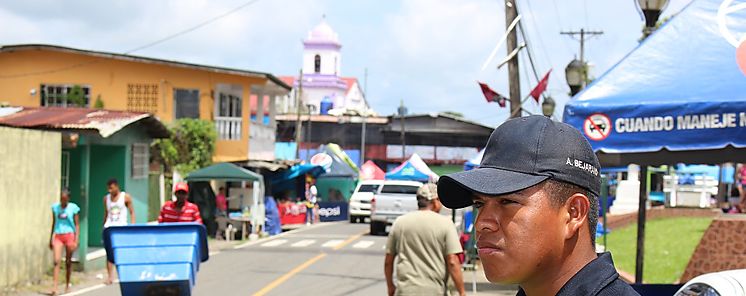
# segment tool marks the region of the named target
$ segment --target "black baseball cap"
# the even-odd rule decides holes
[[[488,195],[501,195],[523,190],[549,179],[573,184],[588,190],[595,195],[599,195],[601,181],[600,176],[600,164],[589,143],[578,130],[567,124],[553,121],[545,116],[536,115],[508,120],[493,131],[486,146],[484,156],[479,168],[472,170],[442,176],[438,183],[438,194],[441,201],[446,207],[454,209],[472,205],[472,193]]]

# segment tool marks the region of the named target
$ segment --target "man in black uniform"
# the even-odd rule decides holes
[[[600,189],[599,162],[587,140],[574,128],[566,124],[553,121],[543,116],[530,116],[510,120],[504,123],[493,132],[487,144],[483,160],[479,169],[442,176],[438,184],[438,192],[443,204],[452,209],[473,205],[480,210],[475,223],[478,250],[487,278],[494,283],[516,283],[520,285],[519,295],[638,295],[631,287],[620,279],[609,253],[595,254],[595,234],[598,217],[598,198]]]

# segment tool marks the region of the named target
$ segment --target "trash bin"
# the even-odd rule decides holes
[[[173,223],[153,225],[135,225],[115,227],[110,227],[104,230],[104,244],[107,251],[107,260],[116,265],[122,295],[191,295],[191,289],[195,285],[196,277],[201,262],[207,261],[209,257],[206,230],[203,225],[195,223]]]

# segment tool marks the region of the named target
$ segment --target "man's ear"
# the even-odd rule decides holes
[[[580,193],[574,193],[566,202],[564,208],[567,212],[568,218],[565,235],[565,239],[569,239],[578,234],[578,231],[582,231],[588,229],[587,223],[590,209],[590,202],[588,197]]]

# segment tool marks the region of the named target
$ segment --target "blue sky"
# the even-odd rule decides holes
[[[380,115],[392,114],[402,99],[412,113],[455,111],[471,119],[494,127],[508,118],[509,109],[486,103],[475,81],[484,81],[504,95],[508,94],[507,67],[497,70],[495,60],[484,72],[479,69],[505,30],[503,0],[411,0],[395,1],[355,0],[260,0],[252,5],[197,30],[135,53],[139,55],[268,72],[278,75],[295,75],[301,67],[303,38],[326,14],[327,21],[338,33],[342,45],[342,75],[357,76],[362,82],[364,70],[368,69],[368,100]],[[240,5],[246,1],[171,0],[157,1],[2,1],[0,7],[0,44],[45,43],[112,52],[124,52],[190,27]],[[540,76],[552,67],[548,93],[559,103],[555,115],[560,116],[569,91],[564,79],[564,68],[579,51],[579,42],[559,34],[560,30],[603,30],[605,34],[586,42],[586,59],[594,65],[593,74],[598,77],[637,45],[644,22],[633,0],[543,0],[539,1],[517,0]],[[529,71],[527,59],[522,55],[522,95],[526,95],[537,82]],[[681,10],[690,0],[672,0],[662,17]],[[524,107],[533,112],[540,113],[540,106],[530,99]],[[506,54],[504,45],[498,52],[496,60],[502,59]]]

